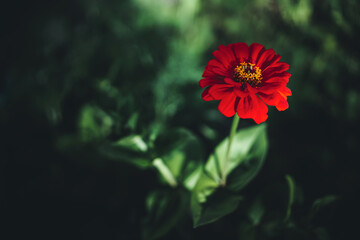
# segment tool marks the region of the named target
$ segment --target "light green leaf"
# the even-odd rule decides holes
[[[153,160],[153,165],[160,173],[166,181],[170,186],[175,187],[177,186],[177,182],[173,175],[167,166],[166,166],[161,158],[157,158]]]
[[[263,164],[266,154],[268,145],[266,135],[266,124],[262,124],[256,126],[238,131],[234,137],[229,156],[228,163],[225,163],[225,156],[228,142],[228,138],[222,141],[215,149],[215,153],[210,156],[205,166],[205,170],[216,180],[220,181],[221,177],[221,170],[226,167],[225,173],[229,176],[228,182],[228,186],[231,190],[238,191],[254,178]],[[230,174],[236,169],[236,174]]]
[[[268,145],[266,133],[266,125],[262,124],[249,128],[238,131],[235,135],[233,141],[229,154],[228,162],[225,161],[225,156],[227,149],[228,138],[222,141],[216,148],[214,154],[211,154],[205,165],[203,172],[196,185],[192,193],[191,203],[192,209],[192,213],[195,227],[212,222],[229,213],[236,209],[240,199],[238,192],[250,182],[257,174],[263,165],[267,150]],[[225,172],[228,177],[226,186],[221,186],[221,173],[223,168],[227,168]],[[223,207],[219,208],[220,204]]]
[[[83,142],[89,142],[104,138],[110,134],[113,125],[113,121],[111,117],[101,109],[97,106],[85,105],[82,109],[79,116],[78,121],[78,127],[80,138]]]
[[[125,161],[136,166],[140,168],[147,168],[152,166],[148,152],[148,147],[144,140],[142,139],[140,135],[130,135],[119,140],[113,143],[105,144],[99,147],[99,152],[104,156],[112,160],[121,161]]]
[[[192,190],[196,183],[200,175],[201,171],[201,161],[204,155],[203,152],[203,147],[197,137],[187,130],[179,128],[168,131],[158,136],[155,142],[156,153],[157,157],[162,159],[163,162],[170,171],[178,183],[182,183],[187,189]]]
[[[122,147],[136,151],[145,152],[148,150],[148,146],[147,145],[141,137],[140,135],[131,135],[116,141],[117,142],[113,143],[113,146],[117,146]]]

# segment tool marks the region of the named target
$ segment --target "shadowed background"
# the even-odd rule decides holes
[[[198,82],[206,65],[219,45],[237,42],[257,42],[276,51],[290,66],[291,79],[288,85],[294,95],[288,98],[290,108],[283,113],[270,108],[268,121],[269,151],[265,165],[253,182],[244,189],[244,195],[253,200],[261,191],[269,193],[268,207],[273,208],[285,192],[273,186],[286,189],[285,174],[293,176],[301,192],[292,212],[297,223],[294,235],[283,234],[276,238],[270,235],[262,236],[247,229],[243,214],[247,207],[241,208],[213,224],[193,229],[190,212],[160,239],[336,239],[350,235],[356,224],[352,219],[357,213],[359,183],[360,127],[360,44],[360,3],[356,1],[267,0],[263,1],[177,0],[116,0],[46,1],[8,1],[1,9],[1,24],[0,47],[1,51],[0,90],[1,156],[1,193],[0,202],[5,211],[8,232],[14,237],[34,236],[50,239],[147,239],[142,233],[147,224],[146,195],[157,189],[170,190],[159,182],[155,171],[140,169],[126,162],[111,157],[98,150],[103,144],[133,134],[147,135],[155,128],[186,127],[200,139],[208,155],[216,144],[228,134],[231,120],[219,113],[216,102],[203,102]],[[332,197],[337,201],[309,223],[303,219],[316,200],[325,196]],[[240,120],[240,128],[254,125],[253,120]]]

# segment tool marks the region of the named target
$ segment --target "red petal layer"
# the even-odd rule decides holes
[[[232,44],[232,48],[236,58],[238,64],[239,63],[240,63],[248,60],[249,56],[249,48],[247,44],[242,42],[240,43],[238,43]]]
[[[223,114],[228,117],[232,117],[235,113],[235,107],[236,95],[232,93],[230,93],[224,97],[220,102],[218,106],[219,111]]]
[[[267,51],[266,49],[258,59],[256,65],[261,68],[261,67],[264,63],[268,62],[273,59],[273,58],[275,55],[275,51],[272,49],[268,49]]]
[[[261,45],[257,43],[254,43],[250,45],[249,50],[249,61],[253,63],[256,63],[257,60],[260,56],[264,50],[264,46]]]
[[[203,100],[208,101],[215,100],[208,92],[210,87],[206,88],[202,93],[201,96]]]
[[[278,91],[279,93],[282,97],[278,104],[277,103],[276,107],[279,111],[283,111],[287,109],[289,106],[287,100],[287,96],[291,96],[292,94],[290,89],[285,87]]]
[[[282,98],[276,106],[277,110],[280,111],[284,111],[284,110],[288,109],[289,106],[287,100],[283,98]]]
[[[270,67],[278,62],[281,58],[281,56],[279,55],[275,55],[271,60],[267,61],[264,62],[260,68],[264,71],[269,67]]]
[[[207,86],[210,86],[216,84],[220,84],[224,82],[223,80],[218,79],[204,78],[206,79],[201,79],[199,82],[200,87],[203,88]]]
[[[258,93],[259,97],[268,105],[272,106],[276,106],[276,107],[279,111],[283,111],[287,109],[289,106],[287,100],[287,96],[290,96],[291,94],[291,90],[285,87],[286,88],[283,88],[270,94],[260,93]]]
[[[267,76],[275,74],[277,73],[281,73],[287,71],[289,69],[289,65],[287,63],[281,62],[279,62],[275,64],[271,66],[270,66],[265,70],[262,73],[263,77],[269,77]]]
[[[217,59],[217,60],[223,64],[225,68],[228,68],[235,64],[236,64],[236,59],[234,53],[231,48],[232,47],[221,45],[219,46],[219,50],[214,51],[213,54]]]
[[[262,102],[260,98],[255,95],[250,95],[248,96],[240,99],[240,100],[237,107],[237,113],[240,118],[252,118],[258,124],[265,121],[268,117],[267,112],[268,112],[268,108],[264,102]]]
[[[267,94],[272,94],[272,93],[277,91],[285,87],[286,87],[287,82],[283,79],[277,79],[280,81],[268,82],[264,83],[258,90],[259,94],[261,92]]]
[[[225,84],[218,84],[211,86],[209,89],[209,93],[215,100],[219,100],[225,97],[232,92],[233,87],[231,85]]]

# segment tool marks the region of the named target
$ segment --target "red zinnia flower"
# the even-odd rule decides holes
[[[287,96],[291,96],[291,91],[286,86],[291,74],[285,71],[289,69],[289,64],[279,61],[281,57],[272,49],[265,50],[264,46],[254,43],[249,46],[245,43],[235,43],[226,46],[220,45],[218,50],[213,53],[215,59],[210,60],[207,65],[199,83],[202,88],[206,87],[202,94],[202,98],[206,101],[215,100],[221,100],[218,107],[219,111],[226,116],[230,117],[237,113],[240,118],[251,118],[258,124],[267,120],[268,105],[275,106],[280,112],[288,108]]]

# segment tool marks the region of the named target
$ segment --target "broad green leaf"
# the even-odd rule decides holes
[[[113,146],[117,146],[129,149],[136,151],[145,152],[148,150],[148,146],[147,145],[141,137],[140,135],[131,135],[116,141],[118,142],[113,143]]]
[[[249,128],[238,131],[234,137],[232,145],[230,150],[228,162],[226,163],[225,159],[226,149],[227,151],[228,138],[222,141],[215,149],[215,153],[210,156],[205,166],[205,170],[215,179],[219,181],[221,180],[221,173],[222,169],[226,168],[225,172],[228,177],[228,188],[234,191],[238,191],[242,188],[254,178],[262,166],[266,155],[268,145],[266,135],[266,125],[262,124]]]
[[[111,144],[104,144],[99,147],[99,152],[106,157],[112,160],[121,161],[125,161],[134,165],[140,168],[147,168],[152,166],[148,152],[148,147],[144,140],[138,135],[130,135],[119,140]]]
[[[181,219],[186,211],[188,204],[188,193],[184,191],[154,191],[149,194],[146,200],[147,216],[144,221],[142,234],[142,238],[145,240],[157,239],[163,236],[173,228]]]
[[[193,195],[191,201],[191,206],[193,217],[194,223],[194,227],[196,227],[207,224],[213,222],[226,215],[234,211],[238,206],[239,202],[242,198],[241,196],[231,192],[223,188],[219,188],[212,186],[213,182],[209,179],[204,180],[202,177],[206,178],[203,174],[200,179],[205,181],[203,186],[201,187],[201,191],[197,192],[197,195]]]
[[[222,141],[215,149],[214,154],[211,154],[204,167],[203,172],[196,185],[192,193],[191,205],[193,218],[195,227],[212,222],[229,213],[236,209],[240,199],[238,192],[244,187],[256,176],[263,164],[267,150],[266,124],[262,124],[249,128],[241,130],[235,134],[229,155],[228,162],[224,161],[227,148],[228,138]],[[222,169],[224,169],[227,176],[227,182],[226,186],[221,186]],[[220,209],[217,205],[222,206]]]
[[[193,190],[192,194],[191,205],[193,218],[195,223],[194,222],[195,226],[200,219],[201,219],[202,215],[203,207],[202,209],[202,204],[206,203],[208,200],[207,198],[218,188],[219,184],[219,183],[207,175],[203,172],[200,176],[194,190]]]
[[[156,154],[158,158],[162,159],[163,162],[170,171],[178,183],[182,183],[187,189],[191,190],[195,185],[200,175],[201,171],[201,161],[203,158],[203,148],[198,139],[192,133],[187,130],[183,129],[174,129],[159,135],[156,140],[155,143]]]

